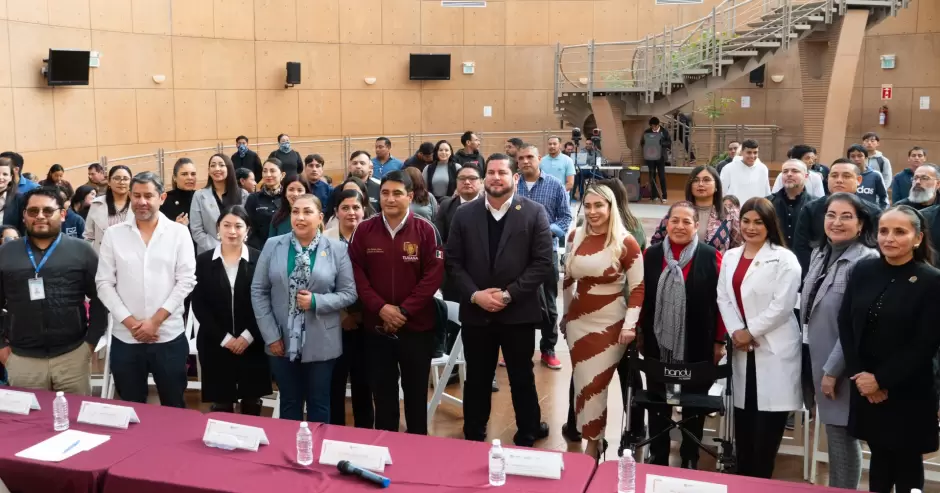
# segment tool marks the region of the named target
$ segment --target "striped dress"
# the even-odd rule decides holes
[[[564,285],[565,314],[562,321],[572,360],[575,391],[575,409],[578,427],[585,439],[598,440],[604,436],[607,416],[607,392],[614,373],[626,350],[626,346],[618,343],[618,336],[623,328],[635,329],[644,295],[642,255],[638,243],[626,232],[619,259],[612,258],[612,250],[604,247],[607,235],[588,235],[575,247],[565,272]],[[569,235],[569,244],[575,245],[575,233],[583,234],[580,228]]]

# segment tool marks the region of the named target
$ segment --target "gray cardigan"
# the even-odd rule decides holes
[[[189,216],[189,225],[193,240],[196,246],[196,255],[212,250],[219,244],[216,222],[221,211],[215,198],[213,189],[209,187],[195,191],[192,201]],[[241,205],[244,205],[249,195],[247,191],[239,187],[238,190],[241,197]]]
[[[315,255],[316,259],[307,289],[314,294],[316,309],[307,311],[305,344],[302,349],[302,362],[328,361],[342,355],[342,332],[340,324],[340,310],[354,303],[358,298],[351,264],[346,247],[341,241],[321,236]],[[258,261],[251,287],[253,308],[264,343],[266,353],[270,355],[269,345],[282,339],[286,349],[288,342],[287,325],[290,302],[289,296],[287,264],[292,234],[268,238]]]
[[[824,424],[846,426],[849,418],[850,375],[845,375],[845,361],[842,346],[839,339],[838,316],[849,280],[851,272],[859,261],[880,256],[876,250],[857,243],[848,248],[832,266],[818,288],[808,323],[803,328],[804,332],[808,329],[808,336],[813,379],[820,419]],[[800,303],[801,323],[807,313],[810,294],[814,283],[825,267],[826,253],[824,248],[815,248],[812,254],[810,265],[804,280]],[[827,374],[836,377],[835,399],[831,399],[823,395],[821,389],[821,378]]]

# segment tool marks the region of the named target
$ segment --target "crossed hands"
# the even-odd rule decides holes
[[[888,397],[888,391],[880,388],[874,375],[868,372],[861,372],[851,377],[851,380],[855,382],[857,388],[861,394],[867,398],[870,403],[874,404],[878,404],[885,401]]]

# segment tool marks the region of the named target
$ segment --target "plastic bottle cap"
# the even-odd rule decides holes
[[[492,445],[495,446],[501,446],[501,442],[499,439],[495,439],[492,441]]]
[[[301,428],[308,428],[308,423],[306,422],[301,422],[300,425]]]
[[[60,391],[57,391],[56,393],[56,397],[64,396],[64,392]]]
[[[633,452],[631,450],[627,449],[626,448],[623,452],[623,457],[631,457],[633,456]]]

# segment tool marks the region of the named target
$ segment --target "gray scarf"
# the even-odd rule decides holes
[[[684,247],[678,260],[674,259],[670,242],[667,236],[662,243],[666,267],[660,277],[657,285],[655,314],[654,319],[654,333],[660,349],[660,360],[669,363],[679,363],[684,362],[686,337],[686,303],[685,280],[682,272],[684,267],[691,261],[697,247],[698,235],[694,234],[690,243]]]

